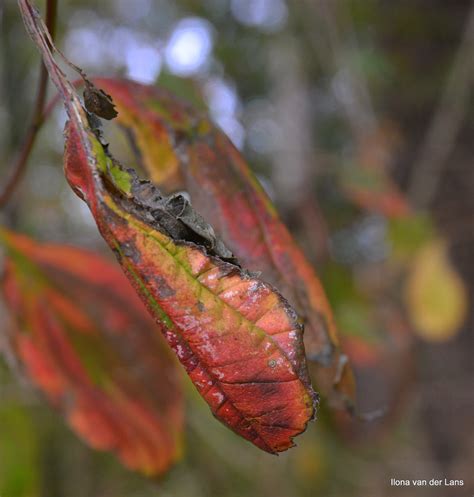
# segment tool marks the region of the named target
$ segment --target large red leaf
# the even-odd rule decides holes
[[[183,403],[179,372],[175,361],[151,318],[118,266],[90,252],[66,246],[37,243],[26,237],[0,230],[0,239],[7,245],[7,255],[2,287],[6,302],[14,318],[14,328],[11,338],[17,354],[34,382],[42,389],[53,404],[62,410],[70,426],[92,446],[99,449],[114,451],[125,465],[148,474],[162,473],[179,457],[181,450]]]
[[[214,234],[213,230],[181,196],[164,197],[148,182],[138,179],[132,170],[126,170],[112,158],[101,140],[99,131],[90,125],[89,119],[71,85],[60,71],[52,56],[45,28],[37,13],[26,0],[19,0],[27,29],[40,50],[51,77],[61,94],[69,117],[66,135],[65,174],[74,191],[86,201],[105,240],[116,253],[121,265],[152,313],[164,328],[166,337],[214,414],[229,427],[264,450],[274,453],[292,447],[292,438],[303,431],[314,414],[315,396],[308,378],[301,331],[294,312],[276,290],[233,263],[232,255]]]
[[[164,90],[123,80],[97,78],[93,80],[112,96],[119,111],[117,122],[125,129],[142,166],[152,180],[167,192],[182,188],[189,193],[194,206],[213,226],[244,266],[251,270],[261,271],[264,279],[275,285],[296,309],[305,326],[304,340],[307,356],[312,362],[317,389],[331,396],[332,400],[351,404],[354,393],[353,377],[345,356],[340,350],[338,336],[330,306],[314,269],[307,260],[280,219],[274,207],[241,155],[222,132],[212,125],[206,116],[196,111]]]

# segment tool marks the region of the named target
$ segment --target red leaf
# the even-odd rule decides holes
[[[405,217],[410,213],[410,208],[406,199],[384,169],[365,166],[353,166],[342,172],[340,181],[343,190],[353,203],[363,209],[381,214],[391,218],[396,218]]]
[[[181,196],[165,198],[149,183],[138,179],[132,171],[123,169],[110,155],[97,130],[91,127],[89,119],[71,85],[59,70],[50,51],[44,25],[27,0],[19,0],[29,33],[40,49],[51,77],[61,93],[70,119],[67,125],[65,160],[66,177],[73,188],[87,203],[105,240],[116,253],[123,268],[152,313],[164,328],[166,337],[215,415],[233,430],[268,452],[278,452],[292,446],[292,438],[303,431],[314,413],[315,397],[307,375],[301,329],[291,308],[274,289],[232,263],[232,255],[214,234],[213,230]]]
[[[178,188],[188,191],[195,207],[217,231],[244,266],[251,270],[261,271],[263,278],[276,286],[295,308],[305,324],[304,340],[307,356],[313,363],[316,386],[320,391],[346,403],[354,397],[354,381],[347,359],[340,349],[338,336],[331,309],[315,271],[295,242],[245,161],[226,136],[212,125],[205,115],[200,114],[162,89],[122,80],[95,78],[94,82],[111,94],[119,111],[117,122],[126,129],[142,164],[153,181],[169,192]]]
[[[7,305],[16,320],[12,338],[16,351],[32,379],[44,392],[52,403],[62,410],[70,426],[94,448],[114,451],[125,465],[148,474],[162,473],[180,456],[183,418],[183,402],[179,374],[176,365],[154,323],[148,316],[142,304],[118,267],[98,256],[86,251],[61,245],[39,244],[28,238],[1,230],[0,237],[6,244],[8,251],[2,285]]]
[[[388,172],[389,166],[400,138],[397,130],[391,122],[382,122],[377,128],[359,137],[355,153],[356,157],[354,162],[341,170],[339,179],[342,189],[351,201],[362,209],[378,213],[390,218],[403,218],[410,214],[410,207],[407,200]]]

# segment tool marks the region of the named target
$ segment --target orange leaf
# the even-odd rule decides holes
[[[183,419],[183,401],[179,375],[176,364],[160,334],[127,280],[117,266],[90,252],[66,246],[39,243],[22,236],[1,229],[0,237],[6,244],[8,253],[2,285],[7,305],[16,319],[12,338],[16,351],[32,379],[43,391],[51,402],[62,410],[72,428],[94,448],[114,451],[125,465],[148,474],[161,474],[180,456]]]

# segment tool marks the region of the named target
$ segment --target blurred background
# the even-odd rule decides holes
[[[190,385],[188,389],[186,445],[183,460],[159,481],[150,481],[121,467],[113,455],[91,451],[67,429],[62,419],[25,380],[19,379],[3,358],[0,363],[0,497],[226,496],[460,496],[474,493],[473,297],[474,285],[474,115],[473,110],[474,4],[466,0],[119,0],[65,0],[58,3],[57,45],[89,75],[122,76],[144,83],[164,85],[188,100],[207,107],[211,116],[244,154],[323,281],[358,381],[358,409],[366,413],[386,407],[386,415],[373,423],[356,422],[330,410],[323,399],[317,420],[296,441],[298,446],[277,458],[261,452],[219,424]],[[61,168],[65,114],[58,107],[41,131],[24,180],[8,205],[0,213],[0,221],[42,240],[72,243],[107,253],[88,210],[66,185]],[[0,187],[7,178],[28,126],[36,92],[40,58],[24,29],[15,1],[0,0]],[[391,486],[390,479],[463,479],[464,487],[408,488]],[[6,311],[0,306],[0,329],[7,326]]]

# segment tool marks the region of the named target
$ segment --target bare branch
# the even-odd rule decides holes
[[[28,129],[23,145],[13,166],[11,175],[0,194],[0,207],[6,204],[24,175],[30,154],[35,143],[38,132],[44,120],[44,115],[43,111],[47,93],[48,75],[46,68],[42,62],[39,77],[37,94],[31,123]],[[57,14],[57,0],[47,0],[46,24],[50,33],[52,39],[54,39]]]

